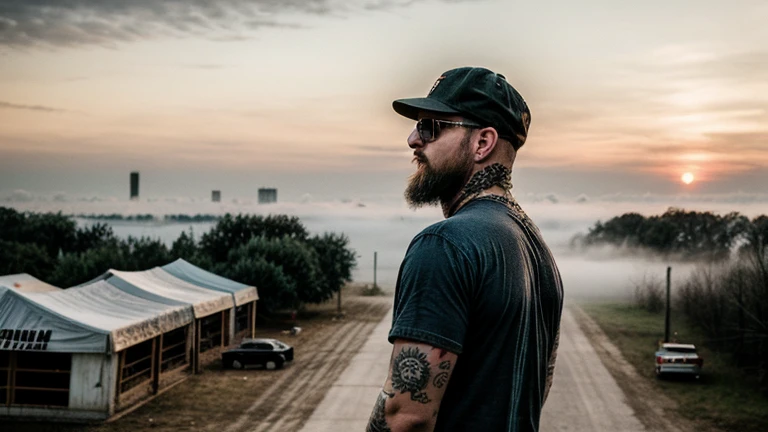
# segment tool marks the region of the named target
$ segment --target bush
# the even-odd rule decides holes
[[[665,291],[665,282],[658,278],[654,277],[649,277],[646,275],[640,282],[635,283],[634,300],[636,306],[651,313],[659,313],[665,309],[666,300]]]

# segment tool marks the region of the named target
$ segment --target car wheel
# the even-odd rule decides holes
[[[265,368],[269,370],[273,370],[277,368],[277,362],[273,360],[270,360],[265,363]]]
[[[279,359],[277,359],[276,364],[276,368],[279,369],[283,368],[285,362],[285,358],[283,354],[279,355]]]
[[[242,369],[244,365],[240,362],[242,361],[235,359],[237,360],[233,360],[231,365],[233,369]]]

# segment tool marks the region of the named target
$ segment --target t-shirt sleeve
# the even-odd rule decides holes
[[[422,234],[415,239],[405,256],[401,269],[395,301],[392,328],[389,334],[389,342],[401,338],[413,340],[447,350],[457,354],[461,354],[467,330],[472,296],[473,277],[469,259],[455,244],[439,234]]]

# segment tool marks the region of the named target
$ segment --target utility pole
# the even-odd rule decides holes
[[[374,266],[373,285],[374,291],[377,287],[377,252],[374,252]]]
[[[666,305],[665,328],[665,334],[664,341],[665,343],[669,342],[670,336],[670,302],[671,280],[671,267],[669,266],[667,267],[666,286]]]

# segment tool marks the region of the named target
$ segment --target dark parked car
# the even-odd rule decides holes
[[[225,368],[241,369],[250,365],[261,365],[268,369],[278,369],[283,367],[285,363],[293,360],[294,354],[294,349],[280,341],[273,339],[244,339],[237,348],[222,353],[222,363]]]

